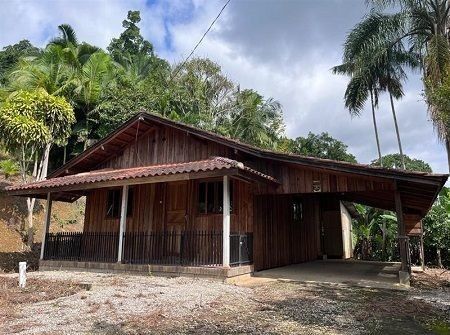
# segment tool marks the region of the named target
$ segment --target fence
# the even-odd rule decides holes
[[[222,262],[223,248],[222,249],[223,239],[222,232],[208,231],[164,231],[147,233],[139,232],[128,232],[123,234],[123,263],[136,264],[151,264],[197,266],[221,266]],[[53,260],[65,260],[107,262],[116,262],[117,258],[119,238],[119,233],[91,233],[72,232],[68,233],[47,233],[44,254],[44,259]],[[240,234],[231,233],[230,238],[230,265],[250,264],[252,261],[253,247],[252,233]]]
[[[44,254],[44,259],[71,260],[76,260],[100,262],[113,262],[117,260],[119,237],[119,233],[93,233],[67,232],[54,234],[50,233],[46,235],[46,240]]]
[[[230,265],[239,265],[248,264],[252,263],[253,259],[253,236],[251,233],[243,234],[233,234],[233,232],[230,236]]]

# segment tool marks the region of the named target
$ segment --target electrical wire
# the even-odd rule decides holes
[[[215,18],[211,23],[210,25],[203,35],[195,46],[190,53],[176,70],[169,80],[169,83],[174,78],[175,78],[179,71],[182,69],[189,59],[194,53],[203,40],[212,28],[216,21],[218,20],[222,13],[230,2],[232,0],[228,0],[221,9],[218,14]]]

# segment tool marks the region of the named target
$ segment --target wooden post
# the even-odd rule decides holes
[[[408,236],[406,236],[406,229],[404,221],[403,210],[400,191],[396,190],[394,195],[395,197],[395,204],[397,220],[398,228],[398,239],[400,252],[401,264],[401,269],[399,273],[400,283],[409,285],[410,265],[408,261],[409,257],[409,245]]]
[[[48,234],[51,218],[51,214],[52,204],[51,193],[47,193],[47,201],[45,211],[45,219],[43,233],[42,242],[41,247],[40,260],[44,260],[44,253],[46,238],[47,232]]]
[[[28,263],[24,262],[19,262],[19,287],[21,288],[25,288],[26,284],[26,264]]]
[[[229,177],[224,175],[223,180],[223,263],[222,261],[224,267],[230,267],[230,202],[229,181]]]
[[[119,235],[118,255],[118,259],[117,262],[120,263],[122,262],[123,254],[123,236],[126,231],[127,208],[128,202],[128,193],[129,187],[128,185],[124,185],[122,191],[121,209]]]
[[[423,230],[423,221],[421,221],[421,225],[420,242],[420,247],[421,265],[422,271],[425,271],[425,260],[424,247]]]

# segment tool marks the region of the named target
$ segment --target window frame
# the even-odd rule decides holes
[[[112,220],[120,219],[121,213],[121,202],[123,189],[119,188],[107,189],[105,219]],[[127,214],[127,218],[132,217],[134,206],[134,188],[130,186],[128,191]],[[116,193],[117,197],[113,196],[112,204],[113,208],[111,214],[109,214],[110,202],[110,193]],[[117,205],[117,209],[116,206],[114,206]]]
[[[303,215],[303,203],[301,198],[299,197],[293,197],[291,203],[292,222],[295,224],[302,224],[304,216]]]
[[[223,179],[214,179],[212,180],[198,180],[196,187],[196,213],[200,216],[223,215]],[[234,181],[230,179],[230,213],[233,214],[234,194]],[[209,185],[213,184],[213,206],[211,212],[208,208],[209,204],[208,201]],[[201,206],[201,194],[202,184],[204,185],[203,188],[205,193],[203,197],[205,205]],[[203,212],[200,207],[204,207]]]

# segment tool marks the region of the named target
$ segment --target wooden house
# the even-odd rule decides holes
[[[140,270],[230,277],[234,275],[323,258],[351,258],[351,219],[345,204],[355,202],[397,212],[402,271],[409,272],[409,250],[408,235],[419,232],[421,219],[425,216],[447,179],[447,175],[402,171],[275,152],[258,148],[152,114],[140,113],[103,139],[52,173],[44,181],[8,187],[7,192],[11,195],[47,199],[46,231],[41,253],[41,267],[81,267],[117,270]],[[74,201],[82,196],[86,197],[84,229],[81,233],[48,234],[52,201]]]

